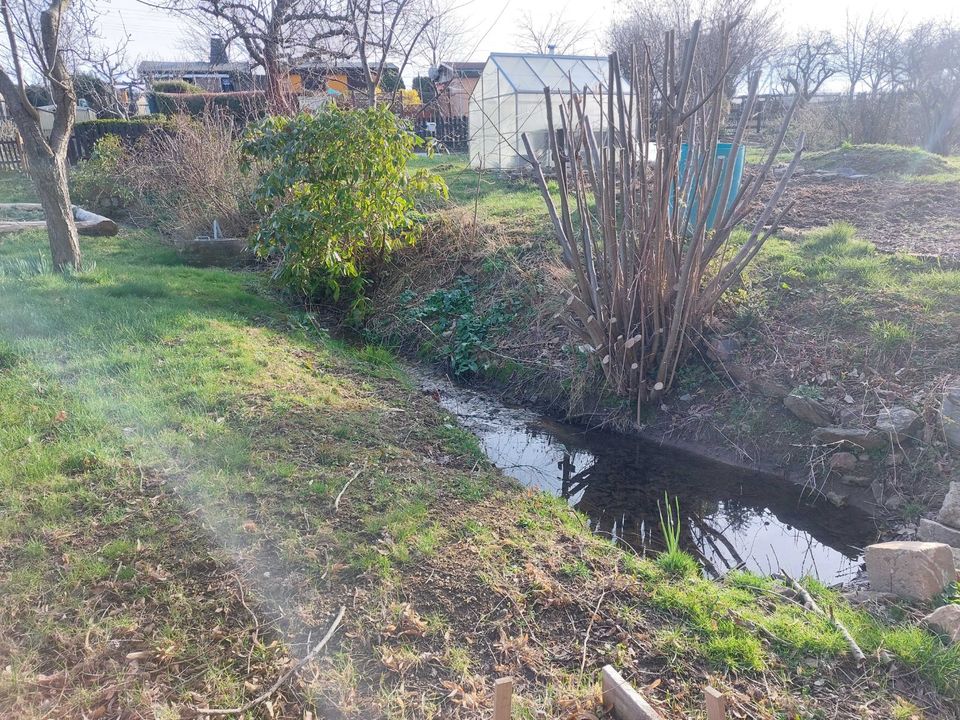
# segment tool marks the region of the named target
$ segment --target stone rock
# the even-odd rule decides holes
[[[841,593],[842,597],[852,604],[884,603],[896,601],[898,598],[895,594],[891,593],[860,589],[856,589]]]
[[[952,528],[935,521],[925,518],[920,518],[918,526],[918,538],[923,541],[943,543],[949,545],[954,548],[960,548],[960,530]]]
[[[842,406],[839,411],[840,423],[843,426],[856,426],[860,424],[862,419],[862,413],[858,410],[850,407]]]
[[[836,507],[841,508],[847,505],[848,499],[846,495],[835,491],[828,491],[825,496],[828,501]]]
[[[752,390],[765,397],[776,399],[782,399],[789,395],[790,388],[776,381],[764,378],[752,378],[749,384]]]
[[[937,633],[946,637],[951,644],[955,644],[960,643],[960,605],[953,604],[949,604],[939,608],[928,615],[923,620],[924,624]]]
[[[783,403],[790,412],[799,419],[819,427],[832,425],[833,421],[832,414],[829,408],[821,402],[815,399],[791,393],[783,399]]]
[[[839,472],[853,470],[857,464],[857,457],[853,453],[842,451],[831,455],[829,459],[830,469]]]
[[[938,522],[951,527],[960,529],[960,482],[955,481],[950,483],[949,488],[937,517]]]
[[[735,337],[723,337],[715,339],[709,348],[710,353],[714,358],[722,363],[727,363],[734,359],[740,348],[740,343]]]
[[[849,474],[841,476],[840,481],[848,485],[852,485],[858,487],[868,487],[871,485],[872,481],[870,477],[857,475],[850,475]]]
[[[907,502],[906,498],[900,492],[892,492],[885,497],[883,504],[885,508],[891,511],[897,511],[903,508]]]
[[[918,430],[922,422],[920,416],[914,411],[902,406],[895,406],[888,409],[883,409],[877,419],[875,426],[876,430],[896,439],[901,439],[910,436]]]
[[[940,594],[955,580],[956,572],[952,550],[947,544],[912,541],[893,541],[868,546],[865,551],[865,560],[871,589],[882,592],[891,592],[903,598],[920,601],[927,601]]]
[[[960,385],[956,386],[945,388],[941,404],[940,414],[943,430],[948,444],[955,448],[960,449]]]
[[[846,428],[834,426],[817,428],[813,433],[814,440],[822,444],[834,444],[843,443],[867,450],[878,449],[883,447],[888,443],[888,439],[882,433],[862,428]]]
[[[954,559],[955,565],[957,569],[958,580],[960,580],[960,548],[952,548],[952,550],[954,555]]]

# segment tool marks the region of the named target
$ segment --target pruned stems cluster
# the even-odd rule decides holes
[[[666,54],[656,66],[648,50],[636,51],[624,66],[617,54],[610,55],[607,87],[572,89],[562,97],[545,87],[551,162],[559,190],[552,195],[542,165],[525,133],[523,141],[574,283],[565,293],[567,313],[560,315],[582,341],[581,347],[599,361],[608,384],[619,394],[634,396],[639,405],[657,400],[673,383],[679,363],[703,321],[759,251],[789,207],[775,214],[802,152],[802,135],[791,161],[758,211],[757,198],[780,150],[796,104],[789,108],[765,161],[736,189],[730,167],[716,152],[727,114],[724,77],[707,77],[696,60],[702,30],[698,21],[681,41],[673,31],[666,33]],[[727,157],[737,158],[757,95],[759,77],[754,75]],[[720,34],[721,66],[726,68],[731,26],[712,29]],[[717,197],[723,198],[714,217],[706,211]],[[746,223],[743,233],[733,231]]]

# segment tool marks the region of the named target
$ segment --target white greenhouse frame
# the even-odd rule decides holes
[[[607,83],[609,75],[608,58],[603,56],[507,53],[494,53],[489,56],[479,80],[470,97],[469,125],[470,129],[469,150],[470,162],[473,167],[494,170],[518,170],[529,166],[521,136],[527,134],[538,160],[546,166],[552,166],[548,137],[546,103],[543,89],[548,86],[552,91],[554,119],[558,127],[560,123],[560,102],[570,97],[571,91],[581,95],[586,91],[587,99],[586,111],[594,131],[600,133],[605,124]],[[624,93],[629,93],[629,85],[623,80]]]

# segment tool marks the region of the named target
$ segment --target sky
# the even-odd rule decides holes
[[[468,32],[463,44],[463,55],[449,60],[485,60],[490,52],[517,51],[517,26],[525,12],[532,15],[535,21],[562,11],[565,20],[586,25],[590,36],[580,51],[591,54],[603,54],[605,33],[610,21],[626,3],[615,0],[571,0],[566,5],[556,0],[468,0],[461,10]],[[193,59],[194,54],[185,48],[189,20],[134,0],[99,0],[98,5],[103,9],[102,34],[109,39],[130,35],[129,53],[132,60],[153,59]],[[800,2],[783,2],[781,8],[785,29],[809,27],[838,30],[843,27],[847,12],[853,15],[867,15],[872,11],[898,19],[905,17],[908,25],[933,17],[952,17],[960,20],[960,8],[954,0],[804,0]],[[409,74],[413,75],[426,70],[422,63],[414,63]]]

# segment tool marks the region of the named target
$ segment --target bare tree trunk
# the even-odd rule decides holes
[[[68,171],[65,157],[50,157],[46,162],[29,164],[29,171],[43,209],[46,222],[50,248],[54,268],[59,271],[67,269],[79,270],[81,266],[81,254],[73,211],[68,188]]]
[[[282,115],[290,114],[293,108],[291,95],[287,75],[280,60],[277,48],[266,45],[263,52],[264,68],[267,83],[266,92],[268,107],[271,114]]]
[[[40,12],[40,37],[33,36],[34,51],[50,84],[55,106],[52,129],[49,138],[42,131],[39,112],[31,105],[25,93],[21,59],[16,40],[16,20],[11,16],[9,5],[4,1],[0,7],[15,73],[14,78],[0,67],[0,93],[23,141],[28,170],[39,197],[46,221],[53,265],[57,271],[81,268],[81,255],[68,187],[67,150],[76,114],[76,98],[70,73],[64,61],[61,43],[61,17],[68,0],[51,0],[49,6]]]
[[[53,152],[38,123],[20,102],[10,103],[8,98],[9,110],[22,139],[28,172],[40,200],[46,222],[53,265],[58,271],[66,269],[81,269],[81,253],[69,195],[66,144],[60,152]],[[0,81],[0,88],[6,85]]]

